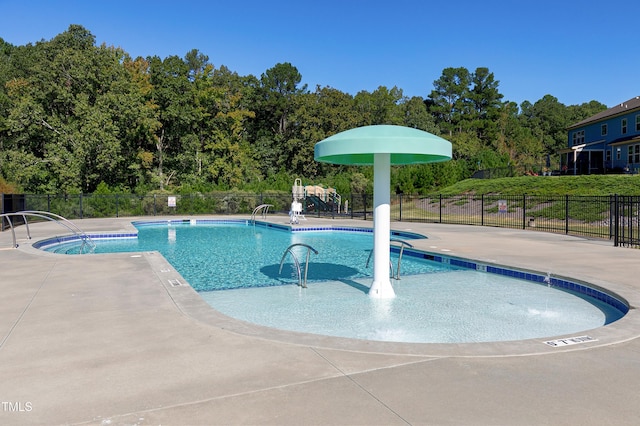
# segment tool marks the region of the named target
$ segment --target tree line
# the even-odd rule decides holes
[[[30,193],[64,194],[103,192],[149,193],[154,191],[207,192],[222,190],[289,190],[296,177],[304,182],[332,186],[342,193],[366,191],[372,184],[372,168],[331,165],[313,161],[314,144],[333,134],[359,126],[385,124],[408,126],[437,134],[452,142],[453,156],[452,162],[397,167],[392,170],[392,189],[406,193],[426,193],[469,177],[478,169],[512,167],[521,173],[538,169],[548,155],[554,157],[558,149],[566,146],[566,127],[607,108],[597,101],[567,107],[549,94],[532,104],[528,100],[519,105],[503,100],[498,81],[488,68],[480,67],[471,72],[463,67],[445,68],[426,97],[405,97],[401,88],[381,86],[371,92],[363,90],[354,95],[327,86],[308,89],[295,65],[279,62],[259,76],[238,74],[225,66],[214,66],[207,55],[194,48],[183,56],[132,58],[123,49],[103,44],[97,47],[94,34],[80,25],[73,25],[49,41],[15,47],[0,38],[0,189]]]

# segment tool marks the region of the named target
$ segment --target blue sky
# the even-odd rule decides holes
[[[527,3],[515,0],[457,1],[406,0],[338,0],[306,1],[274,0],[210,1],[73,0],[0,0],[0,37],[16,46],[53,38],[73,24],[81,24],[96,37],[96,43],[119,46],[132,56],[183,56],[194,48],[207,55],[214,66],[224,65],[242,75],[260,75],[279,62],[289,62],[296,66],[311,91],[316,85],[329,86],[354,95],[361,90],[373,91],[379,86],[398,87],[408,96],[427,97],[445,67],[464,67],[471,71],[486,66],[499,82],[499,90],[507,100],[519,103],[527,100],[533,103],[549,93],[567,106],[596,100],[610,107],[640,94],[640,34],[636,28],[640,13],[640,2],[635,0],[577,1],[539,0]]]

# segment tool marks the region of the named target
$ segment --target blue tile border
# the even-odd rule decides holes
[[[580,282],[538,273],[534,271],[526,271],[464,259],[430,253],[411,248],[404,248],[403,253],[404,255],[450,265],[466,269],[470,269],[486,273],[500,275],[546,285],[575,293],[579,295],[595,299],[613,307],[625,314],[629,311],[629,305],[617,296],[602,289],[595,288]],[[332,231],[366,233],[373,233],[372,228],[333,226],[305,227],[294,227],[266,222],[243,219],[178,219],[172,220],[136,221],[131,223],[136,227],[164,225],[201,225],[221,224],[250,225],[285,231],[293,233],[306,232]],[[53,237],[33,243],[33,248],[44,249],[53,245],[65,243],[83,239],[80,235]],[[87,234],[92,240],[130,238],[138,238],[137,232],[123,232],[121,233],[109,233]],[[428,238],[419,234],[403,231],[391,231],[391,236],[401,236],[409,239]],[[392,252],[399,252],[400,248],[396,246],[391,246]]]
[[[245,219],[171,219],[169,220],[153,220],[135,221],[131,223],[135,228],[147,226],[170,225],[191,225],[195,223],[196,225],[201,224],[230,224],[247,225],[252,221]]]
[[[308,232],[327,231],[331,232],[334,231],[347,232],[364,233],[368,233],[372,234],[373,230],[368,228],[348,227],[299,227],[295,228],[291,228],[291,232],[295,233],[298,232]]]
[[[337,231],[345,232],[368,233],[373,233],[373,229],[369,228],[355,227],[333,226],[324,226],[320,227],[302,227],[290,228],[291,232]],[[389,233],[391,237],[402,237],[408,239],[426,239],[429,238],[423,235],[411,232],[405,231],[397,231],[393,230]]]
[[[83,235],[75,234],[73,235],[47,238],[33,243],[32,247],[39,249],[45,249],[50,246],[83,240]],[[84,234],[92,240],[121,239],[129,239],[138,238],[138,232],[123,232],[121,233],[116,233]]]

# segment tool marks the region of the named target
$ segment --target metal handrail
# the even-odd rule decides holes
[[[271,204],[261,204],[254,209],[251,216],[251,220],[254,224],[255,222],[255,217],[258,211],[263,210],[262,213],[262,219],[265,219],[268,212],[269,208],[274,206]]]
[[[395,278],[393,271],[393,265],[391,261],[389,261],[391,273],[391,277],[397,280],[400,280],[400,275],[401,263],[405,245],[407,247],[413,248],[413,245],[405,241],[397,239],[390,239],[390,243],[400,243],[400,250],[398,260]],[[374,252],[373,248],[369,254],[365,267],[368,268],[369,266],[370,260]]]
[[[283,263],[286,257],[287,253],[290,253],[294,260],[296,266],[298,277],[298,284],[300,287],[307,288],[307,277],[309,261],[310,253],[312,250],[316,256],[319,252],[312,247],[306,244],[300,243],[296,243],[289,246],[285,251],[282,257],[280,264],[279,270],[279,274],[281,274]],[[301,276],[300,264],[295,253],[291,249],[297,246],[307,247],[307,252],[305,265],[304,278],[303,282]]]
[[[41,211],[18,211],[20,212],[5,213],[0,215],[0,217],[6,218],[12,230],[13,244],[14,249],[18,247],[15,231],[12,220],[9,218],[12,216],[22,216],[27,232],[27,238],[31,239],[29,224],[26,216],[32,216],[44,219],[57,223],[70,231],[75,235],[79,236],[82,241],[82,244],[80,248],[80,253],[83,253],[85,245],[90,244],[90,252],[95,248],[95,244],[88,235],[72,222],[61,216],[53,213]]]

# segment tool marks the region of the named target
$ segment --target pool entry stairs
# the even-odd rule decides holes
[[[284,261],[287,255],[290,254],[294,261],[294,263],[297,273],[298,280],[298,284],[300,287],[307,288],[307,280],[309,261],[310,253],[312,252],[317,255],[319,252],[312,247],[306,244],[301,243],[297,243],[289,246],[285,251],[281,259],[279,270],[278,274],[281,274],[283,266]],[[306,258],[304,272],[304,279],[302,278],[300,263],[296,255],[292,249],[299,246],[303,247],[307,249],[306,254]]]
[[[89,236],[71,221],[59,215],[53,213],[42,211],[33,211],[29,210],[9,213],[5,213],[0,215],[3,227],[6,219],[11,230],[13,239],[13,249],[18,247],[15,231],[15,226],[20,225],[25,225],[27,233],[27,238],[31,239],[29,224],[27,217],[42,219],[54,222],[71,232],[73,238],[82,241],[79,254],[92,253],[95,249],[95,244]]]
[[[400,246],[399,250],[399,254],[395,276],[394,277],[393,264],[391,260],[389,260],[390,276],[396,280],[400,280],[400,275],[401,265],[404,249],[406,247],[413,248],[413,245],[403,240],[396,239],[392,238],[390,241],[390,246],[395,244]],[[373,257],[374,250],[372,249],[369,254],[365,267],[368,268],[372,255]]]
[[[261,213],[261,217],[262,219],[266,219],[268,212],[270,207],[274,207],[273,206],[272,204],[261,204],[254,209],[251,216],[251,221],[255,226],[255,220],[258,213]]]

